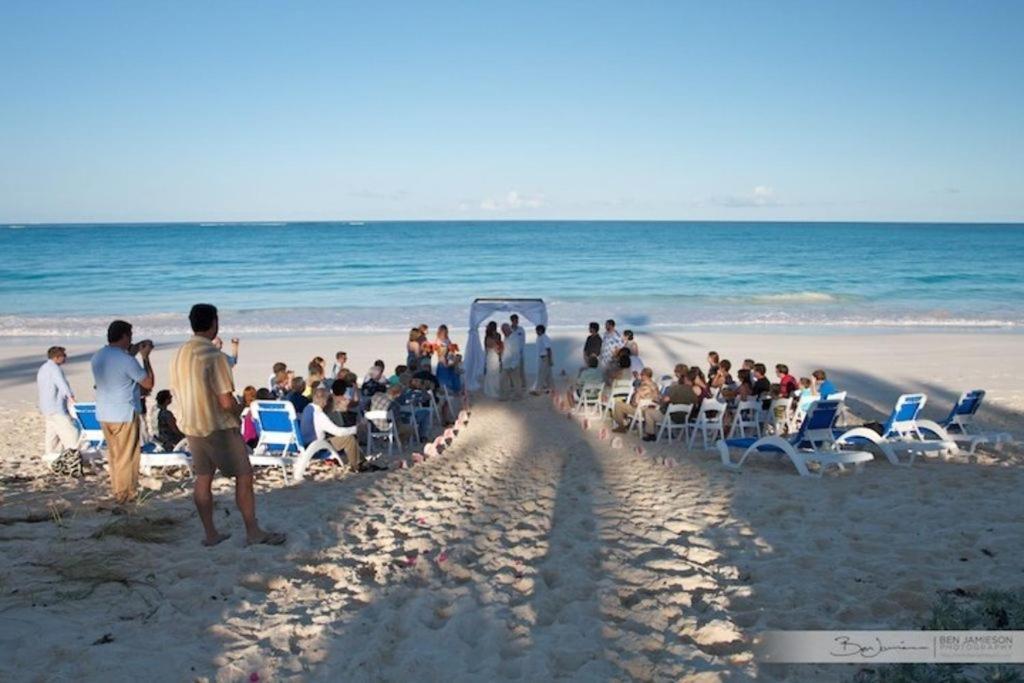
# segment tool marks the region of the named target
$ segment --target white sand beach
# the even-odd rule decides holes
[[[234,537],[216,548],[204,549],[187,482],[173,475],[146,477],[147,498],[129,518],[101,509],[107,493],[105,474],[69,482],[49,474],[39,459],[43,421],[33,410],[35,372],[48,345],[10,344],[0,350],[0,549],[0,680],[342,680],[346,681],[579,680],[728,681],[748,679],[846,681],[854,666],[763,666],[752,656],[752,639],[762,629],[918,628],[939,591],[1020,587],[1024,531],[1020,500],[1024,454],[1018,447],[897,468],[878,458],[860,472],[801,479],[790,466],[767,459],[753,461],[739,474],[722,469],[716,453],[681,446],[603,439],[596,423],[587,430],[539,396],[507,403],[474,401],[468,423],[441,455],[405,469],[356,476],[318,465],[302,485],[286,486],[273,471],[257,478],[260,522],[290,535],[284,548],[245,547],[229,480],[218,480],[217,516]],[[638,334],[642,357],[660,376],[679,361],[703,366],[712,348],[737,364],[745,357],[788,364],[798,377],[823,366],[862,419],[880,419],[901,392],[928,393],[927,417],[944,416],[959,392],[977,387],[989,391],[979,422],[1024,437],[1024,392],[1013,364],[1020,351],[1020,335],[1004,333],[727,333],[667,330]],[[262,385],[278,359],[301,371],[311,357],[344,349],[360,375],[378,357],[390,366],[403,359],[402,335],[243,339],[237,386]],[[69,348],[68,376],[81,401],[91,398],[88,358],[98,346],[55,340]],[[557,374],[577,368],[583,336],[554,331]],[[118,534],[119,525],[144,517],[163,535],[150,544]],[[159,340],[154,356],[158,389],[163,387],[172,340]]]

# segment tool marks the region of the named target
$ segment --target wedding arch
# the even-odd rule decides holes
[[[470,311],[468,338],[464,358],[464,364],[466,384],[469,390],[477,390],[480,386],[480,377],[483,373],[485,365],[485,355],[478,327],[495,313],[518,313],[535,325],[547,325],[548,321],[546,305],[542,299],[490,298],[478,298],[473,301]]]

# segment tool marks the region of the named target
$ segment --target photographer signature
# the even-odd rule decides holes
[[[876,637],[873,643],[863,644],[854,641],[848,636],[840,636],[835,638],[838,647],[829,653],[836,657],[853,656],[859,656],[865,658],[874,658],[887,651],[905,651],[930,650],[929,646],[907,646],[901,640],[899,645],[883,645],[880,638]]]

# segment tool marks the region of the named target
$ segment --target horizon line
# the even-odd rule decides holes
[[[292,220],[270,219],[226,220],[206,219],[194,220],[50,221],[0,221],[6,228],[52,227],[129,226],[197,226],[216,227],[224,225],[238,225],[272,227],[295,224],[334,224],[439,223],[679,223],[707,223],[730,224],[738,223],[777,224],[795,223],[808,224],[920,225],[1024,225],[1024,219],[1012,220],[884,220],[880,219],[870,220],[840,219],[831,220],[815,219],[698,219],[694,218],[678,219],[659,218],[655,219],[631,218],[500,218],[473,219],[469,218],[435,218],[413,219],[387,218],[383,219],[340,218],[336,219],[308,219]]]

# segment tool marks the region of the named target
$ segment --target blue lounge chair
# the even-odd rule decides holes
[[[292,468],[292,480],[297,483],[302,481],[306,470],[311,460],[332,459],[340,465],[344,464],[336,449],[326,440],[319,440],[307,445],[303,440],[293,404],[287,401],[254,401],[250,407],[252,416],[259,430],[259,439],[250,460],[253,466],[280,466],[287,481],[289,476],[288,468]]]
[[[848,430],[836,430],[836,443],[839,447],[848,446],[875,446],[884,454],[892,465],[910,466],[918,455],[959,454],[959,449],[956,443],[946,435],[945,430],[934,422],[919,419],[919,415],[927,400],[925,394],[904,394],[899,397],[880,434],[872,429],[861,427]],[[907,456],[906,462],[900,458],[901,454]],[[932,439],[925,431],[931,432]]]
[[[872,454],[860,451],[841,451],[836,448],[833,428],[841,406],[841,401],[819,400],[808,406],[806,415],[798,431],[791,437],[787,438],[773,435],[759,438],[744,438],[721,440],[717,442],[723,466],[738,471],[750,454],[758,453],[770,453],[782,455],[788,458],[801,476],[822,475],[830,465],[844,471],[846,465],[853,465],[858,468],[873,459]],[[739,461],[734,463],[730,456],[730,448],[745,449]],[[808,463],[818,463],[817,472],[812,472],[808,467]]]
[[[103,434],[101,425],[96,414],[96,403],[75,403],[71,408],[71,413],[77,423],[80,433],[79,450],[84,451],[89,451],[99,454],[106,446],[105,438]]]
[[[975,427],[974,420],[986,394],[985,390],[971,390],[963,393],[954,405],[949,415],[942,421],[937,423],[941,430],[936,429],[931,421],[918,421],[919,428],[926,436],[951,440],[962,446],[966,446],[969,453],[973,454],[979,445],[990,444],[998,448],[1004,443],[1013,443],[1013,436],[1006,432],[978,432]]]

